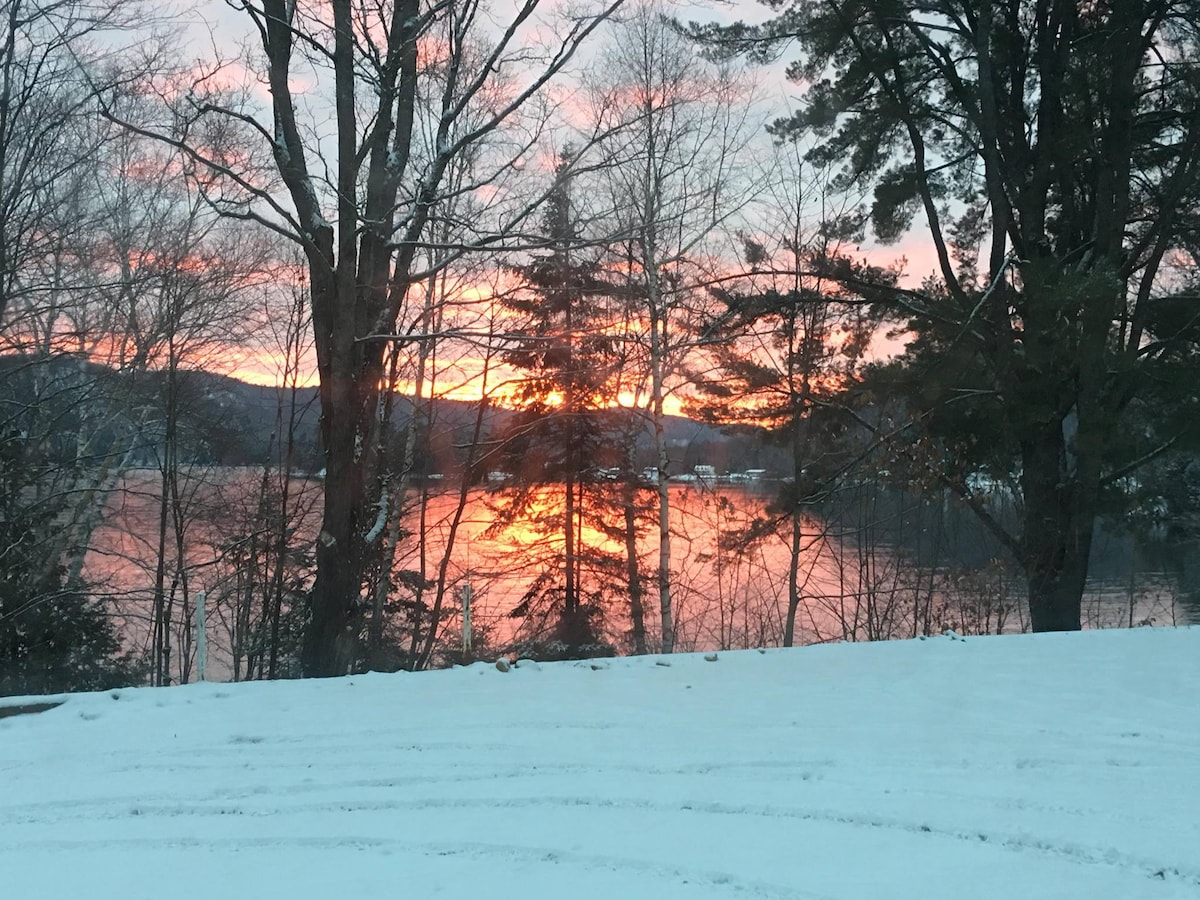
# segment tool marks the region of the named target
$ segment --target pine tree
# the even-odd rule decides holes
[[[141,674],[130,658],[121,654],[121,644],[115,627],[102,604],[85,595],[78,586],[68,584],[61,560],[46,557],[45,549],[62,509],[62,500],[44,489],[44,476],[51,465],[43,450],[14,428],[0,438],[0,695],[49,693],[105,689],[140,681]]]
[[[617,452],[608,426],[610,398],[607,386],[616,348],[604,329],[607,288],[596,261],[587,255],[572,208],[570,154],[565,152],[556,168],[556,184],[547,199],[543,228],[546,249],[513,270],[523,285],[502,300],[509,311],[524,320],[520,335],[503,359],[523,374],[512,400],[519,407],[502,437],[504,466],[516,479],[498,514],[500,527],[527,516],[542,502],[548,502],[554,515],[536,525],[561,540],[561,554],[544,564],[518,611],[551,622],[552,639],[566,656],[589,655],[601,649],[597,631],[601,605],[584,576],[585,563],[596,556],[583,542],[583,525],[595,487],[595,470],[611,463]]]
[[[1200,188],[1200,5],[1193,0],[1038,0],[950,0],[933,4],[908,0],[851,0],[813,4],[791,0],[766,25],[693,29],[722,51],[770,56],[795,40],[804,54],[788,73],[806,85],[802,106],[774,129],[779,137],[813,142],[812,159],[841,166],[842,183],[873,189],[870,215],[876,238],[896,241],[918,222],[936,257],[936,276],[920,290],[895,293],[892,315],[918,338],[890,385],[902,394],[912,417],[904,438],[911,446],[926,437],[943,448],[952,466],[942,473],[969,503],[973,498],[964,476],[979,465],[999,469],[1014,485],[1020,516],[1013,528],[976,502],[972,507],[1024,569],[1033,630],[1078,630],[1093,536],[1106,489],[1175,442],[1178,422],[1164,416],[1148,441],[1127,441],[1125,426],[1152,385],[1161,360],[1197,338],[1153,313],[1173,283],[1172,260],[1196,261],[1195,208]]]

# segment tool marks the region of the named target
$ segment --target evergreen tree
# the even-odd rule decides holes
[[[693,29],[723,51],[772,55],[794,40],[804,53],[788,74],[807,85],[801,109],[775,126],[778,136],[815,141],[811,158],[842,163],[844,184],[874,187],[870,212],[875,235],[885,241],[901,238],[919,218],[936,255],[937,275],[921,290],[895,293],[892,315],[918,337],[904,358],[874,381],[878,389],[902,394],[911,417],[904,441],[941,449],[926,458],[950,464],[941,474],[970,502],[975,501],[965,476],[984,467],[1012,481],[1019,512],[1014,528],[992,516],[984,502],[972,506],[1025,570],[1032,626],[1039,631],[1077,629],[1094,530],[1107,488],[1173,443],[1181,422],[1165,414],[1151,430],[1132,435],[1128,427],[1166,359],[1194,341],[1195,294],[1177,298],[1189,311],[1174,323],[1154,312],[1173,289],[1172,259],[1195,263],[1196,204],[1200,191],[1200,5],[1194,0],[1002,0],[851,0],[814,4],[792,0],[766,25]]]
[[[502,300],[507,309],[524,320],[520,336],[504,355],[505,361],[523,373],[513,399],[518,409],[502,436],[502,464],[516,480],[499,512],[498,527],[529,517],[562,549],[553,559],[538,561],[543,567],[518,609],[518,614],[542,612],[534,618],[550,619],[552,636],[564,655],[587,655],[599,647],[597,632],[600,603],[584,578],[584,563],[595,556],[583,542],[583,525],[599,467],[609,466],[617,454],[607,422],[609,372],[615,357],[615,345],[604,329],[607,289],[596,261],[587,256],[572,208],[570,153],[559,159],[555,186],[547,199],[544,221],[545,250],[514,269],[523,285]],[[550,507],[550,517],[530,516],[542,502]]]
[[[45,549],[62,510],[63,498],[45,490],[47,470],[52,464],[27,436],[14,428],[0,438],[0,695],[48,693],[104,689],[140,681],[141,674],[130,658],[123,656],[116,629],[101,603],[86,596],[78,585],[68,584],[61,560],[46,555]]]

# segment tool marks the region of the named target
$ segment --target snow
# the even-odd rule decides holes
[[[681,656],[547,664],[518,663],[505,673],[489,663],[451,671],[243,685],[209,684],[72,696],[49,712],[0,718],[0,897],[46,900],[386,897],[472,898],[495,890],[530,898],[971,898],[1147,898],[1200,898],[1200,628],[916,641]]]

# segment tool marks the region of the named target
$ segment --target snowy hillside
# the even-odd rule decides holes
[[[1200,898],[1200,627],[1022,637],[952,639],[696,656],[521,666],[504,674],[491,665],[417,675],[373,675],[321,682],[196,686],[72,696],[49,712],[0,718],[0,897],[13,900],[184,900],[519,897],[524,898],[920,898],[1080,898]]]

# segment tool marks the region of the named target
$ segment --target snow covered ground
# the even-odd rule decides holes
[[[695,656],[521,666],[504,674],[491,665],[417,675],[375,675],[317,682],[194,686],[71,696],[50,712],[0,718],[0,896],[6,900],[181,900],[518,896],[524,898],[970,898],[1200,898],[1200,628],[918,641]]]

